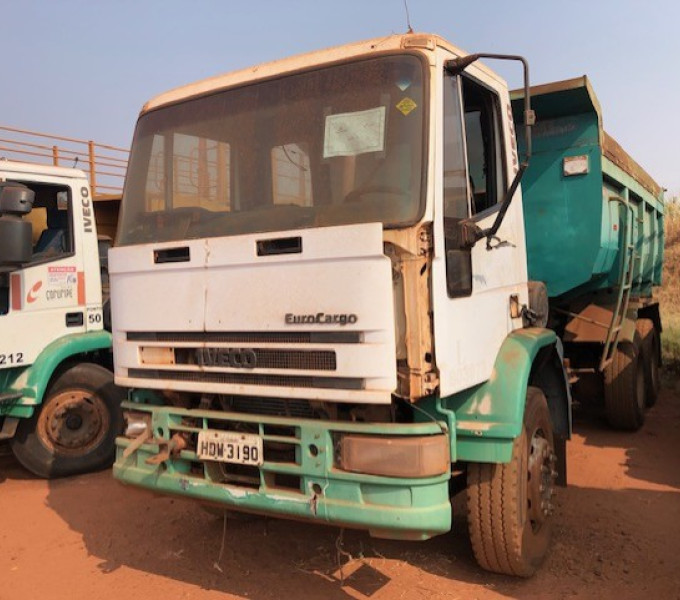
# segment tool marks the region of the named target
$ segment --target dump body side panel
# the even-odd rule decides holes
[[[622,239],[626,223],[626,210],[618,198],[630,204],[636,214],[631,223],[635,250],[639,258],[634,266],[633,295],[651,295],[652,285],[659,285],[663,255],[663,209],[662,190],[640,166],[603,130],[599,104],[586,77],[537,87],[532,102],[537,118],[534,134],[534,153],[523,182],[523,191],[529,273],[530,279],[546,282],[550,298],[567,304],[575,298],[616,286],[619,282]],[[513,93],[514,118],[519,118],[522,104],[521,95]],[[580,157],[578,168],[570,173],[575,157]],[[518,142],[522,151],[524,144],[520,129]]]

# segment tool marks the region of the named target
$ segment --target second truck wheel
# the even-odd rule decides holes
[[[122,429],[121,394],[114,384],[112,374],[101,366],[90,363],[80,363],[64,371],[51,382],[41,406],[37,408],[32,418],[21,422],[11,445],[14,454],[22,465],[38,476],[48,478],[68,476],[107,467],[112,463],[114,456],[114,439]]]

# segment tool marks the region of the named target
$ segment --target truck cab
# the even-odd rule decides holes
[[[0,254],[0,439],[10,439],[12,448],[19,461],[36,474],[47,477],[71,474],[105,466],[111,456],[112,440],[120,426],[120,395],[115,389],[111,376],[110,333],[104,330],[103,306],[98,236],[88,180],[81,170],[7,161],[0,163],[1,214],[3,237]],[[23,209],[17,212],[8,200],[11,196],[26,199]]]
[[[422,540],[451,530],[450,490],[467,490],[473,548],[483,568],[522,576],[533,574],[547,551],[555,483],[564,480],[564,444],[570,433],[570,399],[557,337],[531,315],[518,156],[510,100],[505,82],[480,62],[455,63],[467,55],[438,36],[407,33],[287,59],[199,82],[161,95],[144,105],[135,134],[116,242],[110,260],[116,383],[133,389],[126,410],[127,433],[119,438],[114,475],[125,483],[186,496],[234,510],[326,522],[369,530],[372,536]],[[502,488],[518,509],[507,513],[505,531],[487,525],[502,516]]]

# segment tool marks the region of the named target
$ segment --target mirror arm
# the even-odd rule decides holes
[[[500,208],[493,225],[489,228],[482,231],[482,237],[487,237],[489,242],[496,234],[503,220],[513,198],[515,193],[528,166],[528,162],[524,161],[521,164],[513,180],[504,197]]]

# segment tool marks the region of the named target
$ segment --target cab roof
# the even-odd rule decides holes
[[[409,33],[405,34],[394,34],[384,37],[371,39],[302,54],[257,65],[236,71],[215,76],[173,89],[155,97],[145,104],[139,116],[160,107],[207,94],[236,85],[265,79],[321,65],[343,60],[380,54],[384,52],[409,49],[434,52],[438,46],[445,49],[457,56],[466,56],[468,53],[456,47],[440,36],[427,33]],[[471,68],[477,68],[500,83],[505,81],[478,61]]]
[[[54,177],[58,177],[76,179],[74,178],[86,179],[85,173],[80,169],[61,167],[50,165],[9,160],[0,158],[0,173],[6,172],[10,172],[18,174],[42,175]]]

